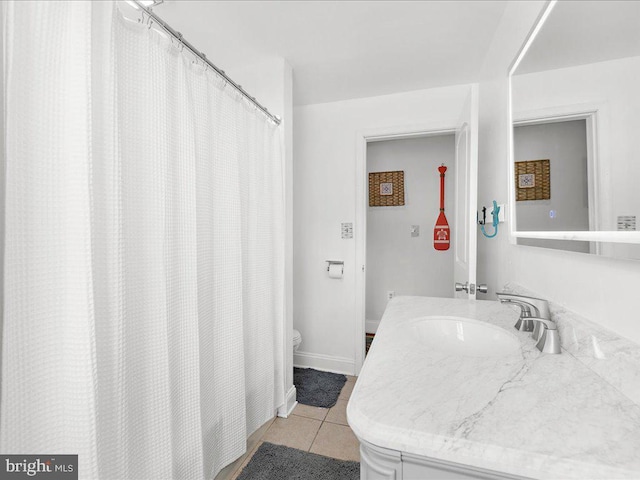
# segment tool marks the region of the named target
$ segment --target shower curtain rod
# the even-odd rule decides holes
[[[238,84],[231,79],[226,73],[206,58],[206,55],[198,50],[190,43],[184,39],[181,33],[175,30],[155,14],[151,9],[141,4],[139,0],[130,0],[134,3],[152,20],[160,26],[163,30],[176,39],[193,54],[204,62],[213,69],[216,73],[222,77],[277,125],[280,125],[281,121],[280,117],[269,112],[268,109],[261,104]]]

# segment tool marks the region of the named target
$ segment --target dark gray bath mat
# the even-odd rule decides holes
[[[297,397],[297,401],[302,404],[318,407],[330,408],[336,404],[338,397],[346,381],[346,376],[333,373],[320,371],[309,368],[294,368],[294,378],[293,382],[296,388]]]
[[[257,450],[247,465],[236,480],[360,480],[360,467],[358,462],[339,460],[319,455],[288,447],[265,442]]]

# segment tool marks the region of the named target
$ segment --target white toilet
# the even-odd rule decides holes
[[[294,353],[297,351],[302,341],[300,332],[294,328],[293,333],[293,349]]]

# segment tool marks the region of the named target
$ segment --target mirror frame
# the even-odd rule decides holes
[[[558,0],[550,0],[543,9],[535,24],[518,53],[508,72],[508,164],[509,177],[508,181],[509,207],[508,217],[509,221],[509,236],[511,244],[517,244],[517,238],[560,240],[572,240],[592,242],[604,242],[640,244],[640,231],[516,231],[516,204],[515,181],[513,120],[514,114],[513,109],[512,78],[517,68],[546,21],[556,4]]]

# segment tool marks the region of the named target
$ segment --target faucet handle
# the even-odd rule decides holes
[[[531,317],[530,320],[536,324],[536,327],[541,333],[537,338],[536,331],[532,332],[532,337],[537,341],[536,346],[542,353],[561,354],[561,343],[556,323],[548,319],[535,317]]]

